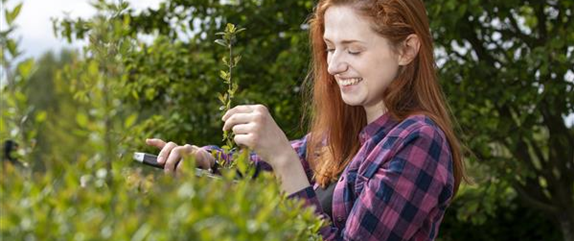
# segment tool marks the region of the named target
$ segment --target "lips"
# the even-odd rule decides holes
[[[349,86],[354,85],[362,81],[364,79],[362,78],[347,78],[345,79],[337,79],[338,84],[342,86]]]

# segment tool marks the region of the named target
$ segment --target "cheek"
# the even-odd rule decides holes
[[[389,56],[385,57],[378,56],[378,57],[366,62],[364,71],[365,75],[364,77],[370,79],[369,84],[372,88],[381,89],[389,85],[396,76],[398,69],[398,62],[393,58]]]

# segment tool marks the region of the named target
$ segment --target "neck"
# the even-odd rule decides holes
[[[373,105],[365,106],[364,107],[366,113],[367,119],[367,124],[369,124],[371,123],[381,116],[387,112],[387,110],[385,106],[383,101],[381,99],[381,101]]]

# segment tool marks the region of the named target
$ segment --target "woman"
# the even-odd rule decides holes
[[[292,198],[303,198],[308,205],[315,205],[317,214],[332,221],[331,225],[321,230],[324,240],[434,240],[445,211],[457,190],[463,175],[461,152],[449,116],[448,109],[436,78],[431,36],[424,5],[420,0],[320,0],[310,23],[310,36],[313,60],[313,115],[310,133],[301,139],[289,142],[263,105],[236,106],[223,116],[224,130],[233,130],[237,144],[251,148],[255,153],[251,157],[259,168],[272,169],[280,181],[282,189]],[[214,162],[208,152],[221,151],[217,146],[198,147],[191,145],[180,146],[157,139],[148,139],[147,143],[161,148],[160,162],[165,163],[165,172],[175,172],[181,153],[195,153],[200,167],[209,168]]]

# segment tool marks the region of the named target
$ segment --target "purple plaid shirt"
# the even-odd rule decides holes
[[[361,130],[359,137],[361,148],[341,174],[333,194],[332,217],[324,213],[315,192],[318,186],[312,179],[312,172],[305,158],[307,135],[301,139],[290,142],[299,156],[311,185],[288,196],[305,200],[306,204],[316,206],[316,214],[331,221],[330,225],[319,231],[325,240],[434,240],[446,209],[452,199],[454,183],[451,150],[443,132],[431,119],[423,115],[411,116],[399,123],[387,113],[370,123]],[[259,169],[270,170],[270,167],[253,152],[251,158]],[[221,151],[217,146],[210,145],[202,147],[209,151]]]

